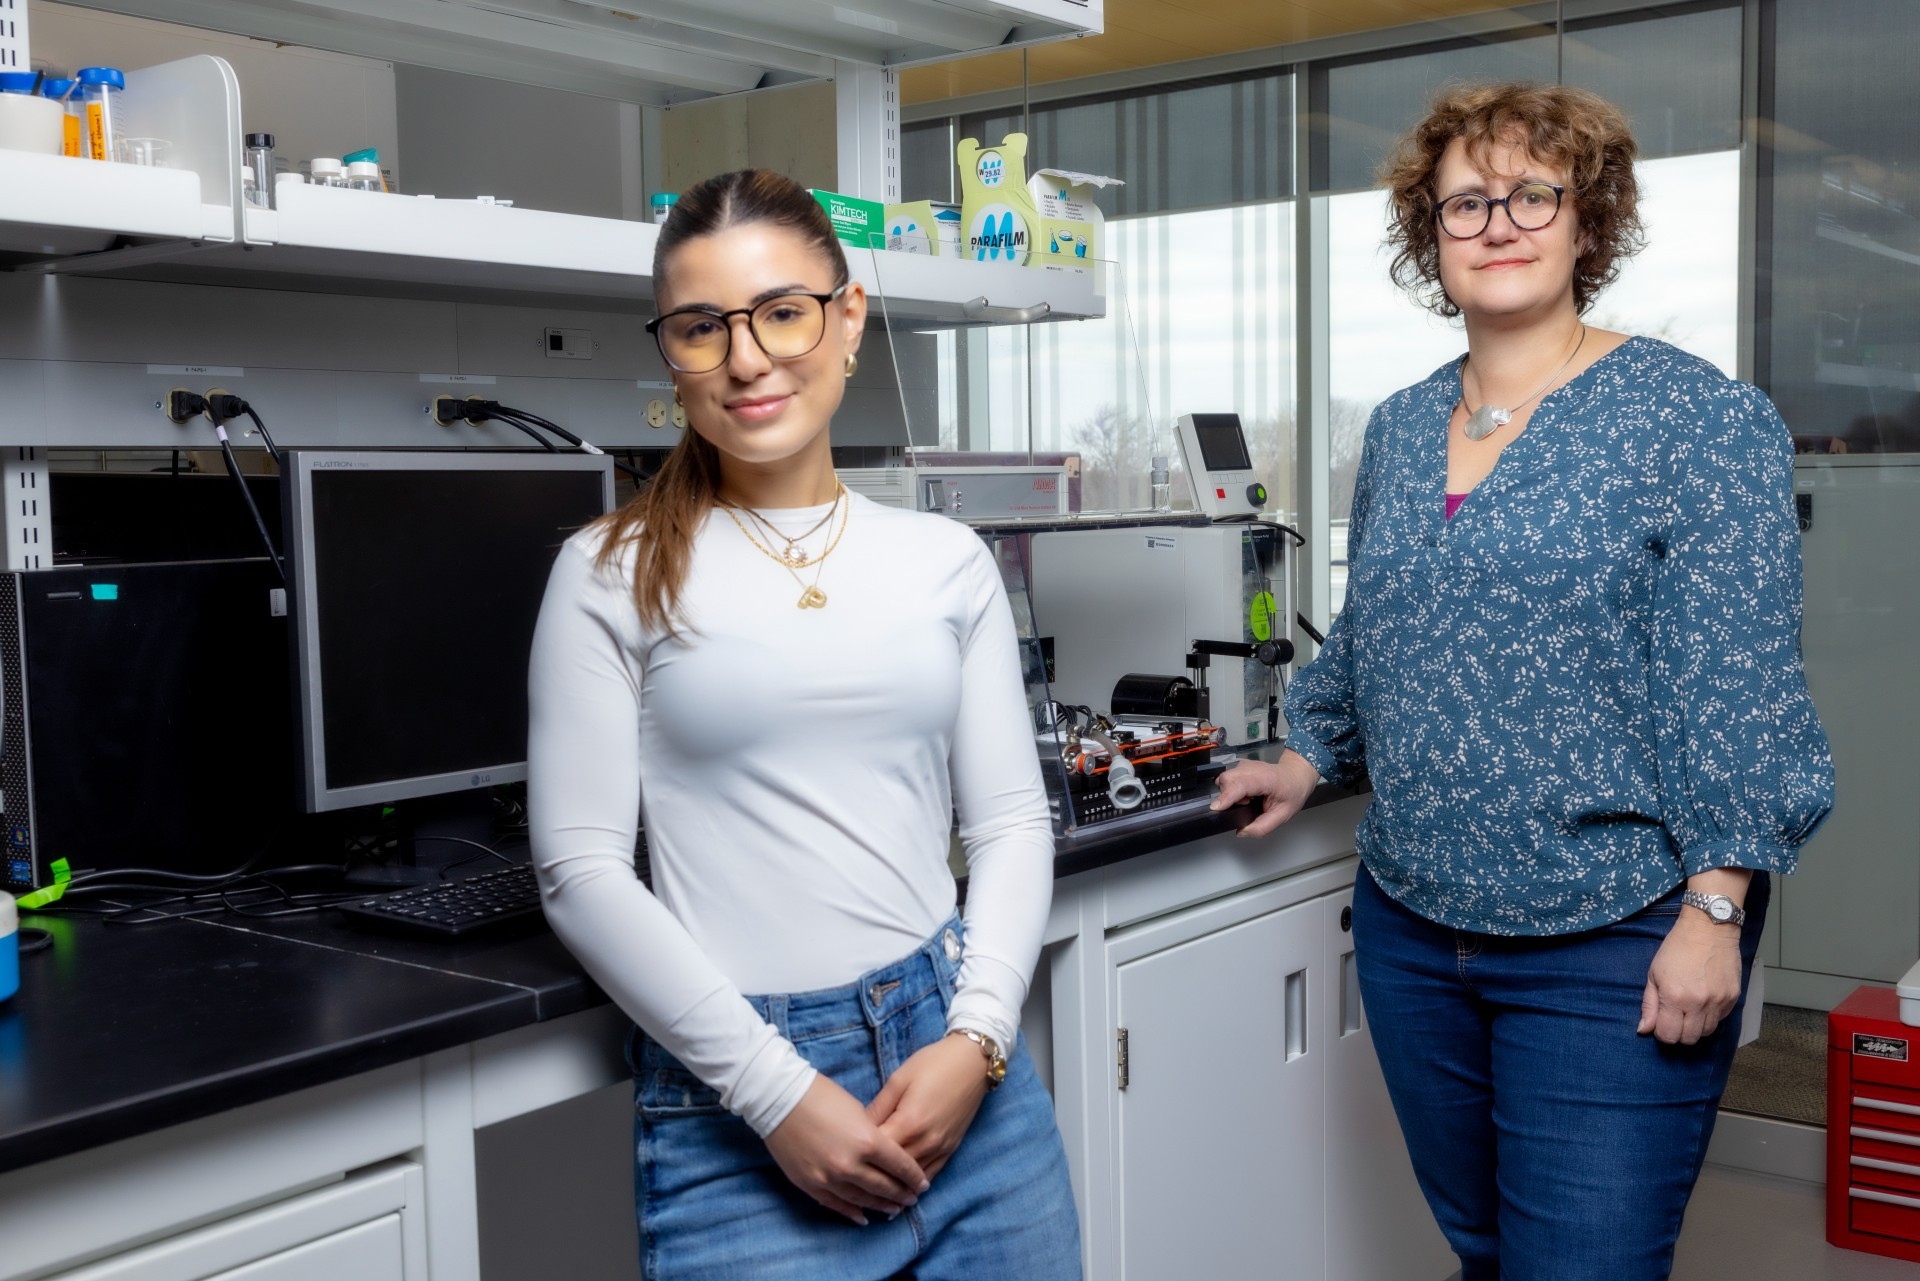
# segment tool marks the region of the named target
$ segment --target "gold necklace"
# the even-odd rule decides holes
[[[797,568],[803,568],[815,561],[798,543],[810,537],[833,519],[845,489],[836,481],[836,493],[827,513],[811,527],[799,534],[789,537],[758,511],[749,507],[738,507],[753,520],[756,526],[771,535],[767,541],[770,547],[773,536],[781,539],[786,545],[778,557],[784,563]]]
[[[846,529],[851,510],[849,505],[843,513],[839,527],[825,549],[812,562],[816,567],[813,583],[809,585],[800,575],[798,569],[756,538],[739,519],[732,505],[723,503],[722,507],[749,542],[764,555],[787,570],[803,590],[796,604],[799,609],[823,608],[828,600],[826,593],[820,589],[819,584],[825,561],[837,546]],[[836,497],[835,508],[840,505]]]

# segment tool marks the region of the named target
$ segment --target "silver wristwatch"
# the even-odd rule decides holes
[[[1688,889],[1681,895],[1681,902],[1705,912],[1711,920],[1717,924],[1743,925],[1746,915],[1743,908],[1735,904],[1730,897],[1720,894],[1706,894]]]

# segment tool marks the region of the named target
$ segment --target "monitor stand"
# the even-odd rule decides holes
[[[497,847],[492,835],[493,815],[490,789],[481,789],[404,800],[393,804],[393,818],[398,824],[398,852],[394,861],[355,867],[347,875],[347,884],[358,888],[397,889],[468,875],[484,869],[483,864],[506,865],[483,851]]]

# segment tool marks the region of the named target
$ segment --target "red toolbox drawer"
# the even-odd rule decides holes
[[[1898,995],[1891,989],[1862,987],[1832,1012],[1829,1019],[1827,1239],[1836,1246],[1920,1262],[1920,1029],[1900,1024]]]

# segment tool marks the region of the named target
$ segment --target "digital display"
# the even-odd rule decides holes
[[[1210,472],[1247,471],[1252,466],[1240,420],[1235,414],[1194,414],[1192,418],[1205,469]]]

